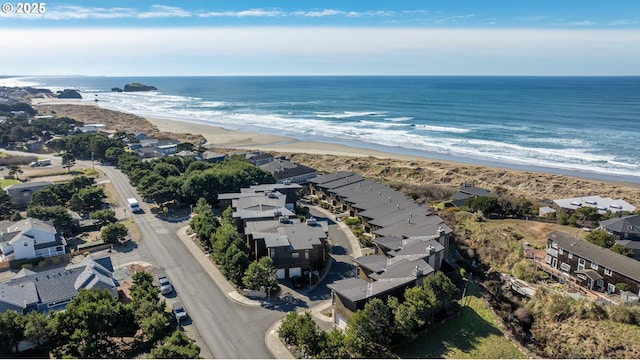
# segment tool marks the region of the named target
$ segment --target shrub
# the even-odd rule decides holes
[[[360,225],[361,223],[360,218],[356,217],[347,217],[345,220],[345,224],[349,226],[353,226]]]
[[[628,284],[624,283],[616,283],[615,286],[615,288],[621,291],[628,291],[630,290],[630,286]]]

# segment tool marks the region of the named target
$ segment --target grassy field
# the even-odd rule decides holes
[[[470,283],[466,298],[461,300],[461,304],[467,304],[462,307],[460,316],[452,319],[440,326],[436,326],[433,330],[428,331],[420,336],[412,343],[396,349],[396,354],[402,358],[511,358],[527,358],[524,354],[505,336],[497,326],[497,320],[491,311],[480,297],[478,288]]]
[[[554,223],[550,223],[535,221],[530,221],[518,219],[501,219],[497,220],[493,219],[482,223],[477,223],[478,226],[482,226],[484,231],[488,231],[492,229],[504,229],[509,228],[513,231],[518,233],[524,236],[522,241],[527,241],[531,245],[546,246],[547,239],[547,235],[554,231],[564,232],[574,237],[577,232],[579,238],[584,238],[586,232],[571,226],[559,225]]]
[[[8,186],[21,183],[19,180],[13,179],[3,179],[1,180],[0,181],[0,186],[1,188],[5,188]]]

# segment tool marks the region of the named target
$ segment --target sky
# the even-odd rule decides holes
[[[0,15],[0,75],[192,76],[215,75],[571,75],[640,75],[640,1],[634,0],[552,0],[456,0],[268,1],[217,0],[213,1],[49,1],[38,3],[20,3],[3,0]]]

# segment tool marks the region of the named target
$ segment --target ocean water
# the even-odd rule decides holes
[[[101,107],[144,115],[220,126],[228,129],[270,133],[292,137],[304,141],[321,141],[447,160],[524,169],[540,170],[599,178],[640,182],[640,77],[325,77],[28,77],[0,79],[0,85],[27,85],[54,89],[77,88],[88,102],[98,98]],[[139,93],[111,93],[111,87],[121,87],[130,82],[139,82],[157,87],[159,91]]]

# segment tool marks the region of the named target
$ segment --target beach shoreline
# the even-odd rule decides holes
[[[442,160],[438,158],[374,150],[332,143],[300,141],[293,138],[256,132],[230,130],[215,126],[166,118],[144,117],[104,108],[87,101],[53,101],[48,98],[46,104],[38,104],[35,98],[34,106],[46,114],[55,112],[56,116],[68,116],[82,122],[95,122],[96,111],[104,117],[105,112],[125,118],[126,123],[107,125],[115,129],[132,132],[144,127],[170,138],[178,134],[186,134],[203,139],[205,147],[222,150],[267,151],[279,156],[286,156],[292,160],[324,172],[343,170],[358,172],[365,176],[404,182],[412,184],[437,184],[455,187],[468,183],[491,189],[504,188],[510,191],[513,195],[542,200],[565,197],[597,195],[617,197],[633,203],[640,203],[640,184],[622,179],[603,179],[591,174],[576,174],[554,173],[553,169],[515,169],[504,166],[461,161]],[[389,173],[393,170],[404,174],[398,177]]]

